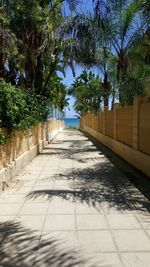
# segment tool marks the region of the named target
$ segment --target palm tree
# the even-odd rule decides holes
[[[11,31],[9,25],[9,19],[5,12],[5,8],[3,4],[4,1],[1,1],[0,10],[0,78],[4,78],[5,76],[5,70],[4,65],[7,61],[8,58],[12,56],[11,55],[16,56],[17,54],[16,40],[15,36]]]
[[[140,3],[140,7],[143,12],[143,14],[146,20],[147,20],[148,26],[150,26],[149,22],[150,24],[150,1],[148,0],[141,0]]]
[[[110,84],[108,75],[109,63],[109,59],[111,54],[111,49],[110,42],[108,39],[108,32],[101,29],[100,24],[104,23],[105,22],[100,21],[97,16],[93,16],[93,14],[89,14],[87,15],[78,15],[73,26],[73,31],[75,35],[77,42],[76,46],[75,61],[82,66],[91,67],[97,67],[100,71],[103,78],[102,87],[103,85],[103,93],[104,105],[108,107],[108,99],[110,92]]]
[[[11,57],[11,64],[14,69],[18,68],[22,74],[22,81],[24,81],[24,86],[32,89],[37,90],[39,94],[42,88],[42,92],[47,86],[51,75],[55,74],[58,69],[60,70],[60,65],[62,65],[63,60],[62,55],[65,45],[68,45],[67,41],[64,39],[64,35],[61,34],[62,26],[60,25],[64,24],[65,20],[62,14],[62,6],[63,2],[67,2],[72,10],[77,4],[77,0],[72,1],[68,0],[63,1],[61,0],[50,0],[52,1],[44,0],[32,0],[34,1],[26,0],[21,0],[17,2],[14,0],[4,0],[2,4],[6,16],[9,17],[9,26],[11,31],[17,38],[17,44],[20,56],[17,61],[14,57]],[[2,66],[5,64],[2,62]]]
[[[139,37],[143,35],[143,30],[144,25],[142,25],[142,21],[140,19],[140,11],[138,1],[132,0],[133,1],[124,0],[126,1],[120,0],[111,1],[109,0],[108,1],[102,0],[104,1],[95,0],[95,11],[99,21],[103,22],[104,20],[107,30],[109,27],[109,32],[108,39],[111,43],[111,49],[115,54],[118,58],[117,67],[117,78],[119,85],[120,89],[126,74],[129,62],[128,57],[129,52],[134,43]],[[102,22],[100,26],[102,29]],[[104,30],[105,32],[105,27]]]
[[[78,114],[82,116],[84,114],[88,111],[96,111],[100,109],[101,98],[102,98],[103,93],[102,82],[99,76],[97,76],[93,73],[90,71],[89,73],[85,71],[83,71],[80,76],[76,78],[70,89],[70,93],[71,95],[72,93],[75,98],[75,109]]]

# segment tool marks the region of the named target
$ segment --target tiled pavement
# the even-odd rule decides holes
[[[7,267],[28,267],[32,266],[45,267],[126,267],[150,267],[150,225],[149,202],[139,190],[133,185],[128,180],[122,172],[116,167],[85,137],[79,131],[66,131],[58,136],[43,152],[28,165],[18,177],[18,182],[0,195],[0,266]]]

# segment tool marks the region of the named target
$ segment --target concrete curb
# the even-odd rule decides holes
[[[0,171],[0,191],[6,190],[4,189],[7,187],[8,187],[11,181],[15,181],[15,178],[23,168],[33,160],[37,155],[43,151],[43,148],[55,138],[57,134],[63,131],[63,128],[58,128],[60,129],[57,129],[48,134],[48,141],[44,140],[40,141],[39,144],[38,144],[34,146],[16,159],[16,160],[12,162]]]
[[[12,180],[15,181],[16,174],[17,176],[21,170],[39,154],[43,149],[44,145],[42,140],[38,145],[36,145],[29,150],[27,151],[16,159],[16,160],[12,162],[0,171],[0,190],[5,190],[5,187],[8,186],[9,186],[9,184]]]
[[[50,143],[57,135],[58,134],[62,132],[63,132],[63,128],[58,128],[60,129],[55,129],[55,130],[49,133],[48,134],[48,143]]]

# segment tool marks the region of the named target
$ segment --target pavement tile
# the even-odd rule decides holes
[[[45,190],[51,190],[53,187],[53,183],[51,183],[44,185],[45,184],[41,185],[38,185],[38,183],[34,186],[33,187],[31,192],[38,190],[45,191],[43,190],[47,191]]]
[[[9,195],[9,198],[6,194],[0,197],[0,204],[5,204],[3,203],[11,205],[9,204],[13,203],[11,204],[17,204],[21,203],[20,204],[24,202],[26,198],[25,199],[26,195],[27,194],[19,194],[16,193]]]
[[[119,257],[117,253],[93,253],[87,254],[85,250],[85,254],[83,251],[79,252],[78,251],[79,259],[82,259],[83,263],[79,264],[79,267],[123,267],[123,266]]]
[[[2,245],[4,250],[9,249],[7,250],[11,249],[12,250],[12,254],[23,253],[27,252],[26,251],[30,252],[30,249],[38,249],[38,245],[40,240],[40,232],[33,231],[27,228],[23,228],[20,224],[14,224],[14,229],[13,227],[9,230],[5,239]]]
[[[75,252],[70,250],[61,250],[58,245],[57,247],[53,248],[47,247],[47,251],[45,248],[45,251],[41,253],[37,253],[34,260],[33,265],[33,266],[40,267],[51,267],[49,266],[56,267],[60,267],[58,266],[65,267],[79,267]]]
[[[25,203],[21,209],[20,213],[18,214],[23,215],[42,215],[47,213],[48,205],[48,203]]]
[[[15,217],[16,216],[0,216],[0,244],[1,242],[4,238],[12,225],[13,221]]]
[[[147,230],[146,232],[148,235],[150,239],[150,230]]]
[[[61,186],[57,185],[54,184],[53,189],[53,190],[58,192],[58,194],[62,192],[63,193],[64,191],[64,196],[66,194],[67,196],[67,194],[71,196],[74,195],[74,189],[72,185],[71,184],[69,185],[70,184],[66,185],[59,185]]]
[[[70,249],[75,251],[76,243],[76,235],[75,231],[44,231],[43,230],[41,239],[40,241],[38,253],[40,252],[40,253],[46,249],[47,251],[47,247],[51,248],[53,244],[59,244],[59,247],[62,249],[67,250],[65,249]],[[46,246],[43,245],[45,242]]]
[[[15,218],[17,216],[13,215],[14,216],[8,215],[10,216],[5,215],[1,215],[0,218],[0,225],[2,226],[3,223],[7,223],[12,222]],[[1,227],[0,230],[1,232]]]
[[[17,204],[11,203],[13,204],[7,203],[8,204],[2,203],[0,205],[0,216],[3,215],[17,215],[20,210],[20,209],[22,205],[22,203],[18,204],[17,202]]]
[[[77,215],[77,230],[96,230],[101,229],[105,230],[108,229],[107,221],[106,220],[104,215],[100,214],[96,215],[98,214],[92,214],[90,215]]]
[[[150,241],[148,237],[144,231],[142,230],[114,230],[113,232],[114,238],[118,247],[120,251],[131,251],[129,252],[139,251],[143,252],[144,251],[150,251]]]
[[[49,167],[45,167],[42,171],[40,175],[47,174],[47,175],[55,173],[57,173],[58,169],[58,166],[60,165],[56,164],[56,165],[51,163],[50,161],[50,166]]]
[[[64,200],[56,196],[57,197],[53,197],[49,204],[48,212],[46,213],[51,214],[74,214],[75,212],[75,203],[74,203],[70,201]]]
[[[54,177],[54,179],[57,174],[58,168],[57,166],[57,168],[52,170],[49,169],[45,170],[45,168],[42,172],[42,174],[41,172],[39,176],[38,179],[43,178],[49,178]]]
[[[33,181],[34,182],[38,179],[39,173],[37,173],[37,175],[28,174],[28,176],[26,173],[25,177],[19,177],[19,181],[23,181],[23,183],[25,179],[26,181],[27,182],[31,182],[31,184],[28,185],[32,186]]]
[[[37,179],[33,187],[34,188],[36,186],[49,186],[54,184],[55,180],[55,179],[50,178],[52,177],[46,177],[43,179]]]
[[[48,205],[49,201],[49,200],[47,196],[45,195],[35,196],[37,197],[30,195],[32,196],[27,197],[25,203],[30,203],[31,204],[35,203],[35,204],[39,203],[42,204],[47,203]]]
[[[106,217],[107,215],[108,222],[109,224],[111,229],[141,229],[141,227],[137,220],[136,219],[133,215],[121,214],[107,214]]]
[[[26,177],[23,178],[25,179],[20,179],[19,177],[19,181],[23,181],[23,186],[27,187],[25,186],[29,187],[28,186],[32,187],[35,183],[35,179],[31,180],[26,180]]]
[[[42,230],[45,218],[45,215],[20,215],[15,219],[15,223],[19,223],[23,226],[21,227],[25,227],[28,228],[32,230],[36,230],[38,231]]]
[[[129,267],[149,267],[150,257],[150,217],[148,209],[149,204],[147,199],[144,196],[112,162],[108,159],[84,136],[78,131],[67,131],[58,135],[48,147],[27,166],[23,170],[17,177],[17,181],[12,184],[10,188],[1,194],[0,199],[0,241],[4,240],[0,249],[0,267],[16,266],[57,267]]]
[[[53,174],[48,174],[50,175],[45,174],[38,177],[37,182],[38,184],[38,181],[44,181],[44,180],[50,183],[50,184],[54,184],[55,179],[57,178],[57,174],[55,173]]]
[[[8,233],[6,237],[1,246],[0,255],[0,266],[32,266],[35,255],[35,253],[37,250],[40,238],[40,235],[36,235],[31,232],[32,231],[21,229],[18,225],[18,229],[16,226],[13,233],[13,229],[9,232]]]
[[[145,215],[143,214],[136,214],[136,217],[137,219],[141,224],[144,230],[145,229],[150,229],[150,214]]]
[[[116,214],[114,213],[118,214],[127,213],[128,209],[128,206],[124,203],[123,203],[121,199],[121,204],[118,203],[120,202],[116,199],[114,199],[114,203],[112,203],[111,198],[109,201],[109,199],[106,201],[102,201],[101,204],[101,208],[103,211],[103,213],[108,214]]]
[[[16,252],[17,253],[12,253],[12,250],[8,251],[0,251],[0,267],[4,267],[5,265],[5,267],[14,266],[33,266],[34,256],[35,258],[34,251],[30,250],[30,252],[27,256],[25,253],[21,252],[22,253]]]
[[[79,214],[98,214],[102,212],[102,208],[101,210],[100,205],[94,206],[89,206],[88,204],[84,203],[80,203],[76,202],[76,213]]]
[[[52,230],[61,230],[59,231],[68,230],[75,230],[75,222],[74,215],[68,215],[60,214],[62,215],[58,214],[60,215],[47,215],[46,218],[43,230],[45,231]]]
[[[123,261],[125,267],[149,267],[150,265],[150,252],[148,253],[125,253],[121,254],[121,257]]]
[[[19,195],[28,194],[31,190],[32,192],[32,186],[26,186],[20,185],[19,187],[17,186],[8,191],[8,194],[10,195],[19,194],[17,195],[21,194]]]
[[[87,252],[85,253],[98,252],[116,252],[116,248],[114,243],[110,232],[108,231],[101,231],[95,230],[91,231],[87,230],[88,231],[78,231],[77,236],[78,234],[77,246],[78,250],[82,250],[82,249]]]
[[[60,179],[61,180],[56,179],[58,180],[55,180],[55,186],[61,187],[62,185],[63,187],[65,186],[69,187],[68,186],[70,187],[73,186],[73,181],[68,180],[64,180]]]

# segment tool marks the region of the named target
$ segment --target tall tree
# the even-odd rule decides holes
[[[77,113],[81,116],[87,112],[88,111],[97,111],[100,109],[100,105],[102,98],[103,94],[103,90],[102,83],[101,79],[93,73],[91,71],[88,73],[85,71],[83,71],[81,75],[75,79],[75,80],[70,89],[70,93],[74,96],[76,100],[75,103],[75,109]]]
[[[59,67],[64,61],[63,56],[63,52],[66,46],[70,45],[65,38],[64,34],[66,33],[62,34],[62,25],[64,25],[65,19],[62,13],[62,8],[63,0],[33,0],[32,2],[28,0],[21,0],[17,2],[14,0],[10,0],[6,1],[3,1],[3,6],[6,14],[9,18],[9,25],[12,32],[16,35],[18,42],[18,49],[20,53],[20,61],[16,62],[15,58],[11,58],[11,63],[15,68],[17,66],[22,74],[22,79],[25,83],[25,87],[30,88],[39,92],[45,90],[48,84],[50,77],[55,74],[58,69],[63,69]],[[72,1],[66,0],[71,8],[75,7],[76,1]]]
[[[117,77],[119,84],[120,89],[121,85],[125,77],[128,66],[128,53],[135,41],[139,36],[143,35],[143,27],[142,22],[140,19],[140,12],[139,5],[138,1],[133,0],[129,1],[128,0],[122,1],[124,0],[106,1],[96,1],[96,13],[100,21],[103,20],[107,23],[110,30],[110,34],[109,35],[112,46],[114,51],[118,57],[117,72]],[[104,15],[107,11],[109,19],[106,20]]]
[[[15,56],[17,55],[17,51],[16,40],[15,36],[11,31],[9,25],[9,18],[6,13],[5,10],[5,8],[4,1],[1,1],[0,4],[0,78],[4,78],[5,76],[5,63],[7,63],[8,58],[12,57],[10,56]]]

